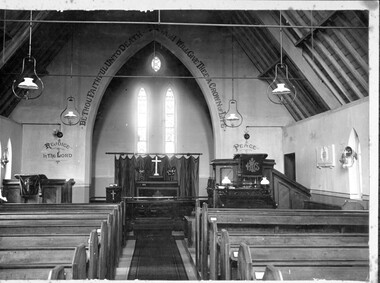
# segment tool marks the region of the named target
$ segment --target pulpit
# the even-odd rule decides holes
[[[212,161],[211,165],[213,169],[213,178],[209,181],[209,185],[207,189],[208,196],[208,200],[210,207],[222,207],[259,208],[276,208],[276,204],[273,197],[273,192],[271,184],[266,182],[271,176],[271,171],[275,163],[273,160],[266,160],[267,154],[236,154],[233,159],[217,159]]]
[[[2,192],[8,203],[72,203],[72,188],[75,183],[73,179],[65,180],[67,179],[50,179],[42,174],[32,174],[28,175],[22,174],[15,174],[16,179],[4,179],[3,182]]]

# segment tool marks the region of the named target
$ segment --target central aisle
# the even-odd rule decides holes
[[[128,276],[128,280],[133,280],[137,279],[142,280],[188,280],[188,279],[184,265],[182,261],[181,255],[177,247],[176,241],[172,235],[170,230],[159,231],[155,230],[148,231],[146,230],[142,233],[136,233],[136,244]]]

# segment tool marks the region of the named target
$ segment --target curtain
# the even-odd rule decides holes
[[[179,197],[190,196],[195,196],[198,194],[199,184],[199,155],[175,155],[171,156],[163,155],[157,155],[159,161],[157,169],[157,173],[162,176],[164,181],[177,181],[179,186]],[[137,181],[147,181],[155,172],[155,163],[151,161],[155,159],[156,155],[123,155],[115,156],[115,181],[122,189],[122,196],[136,196],[135,185]]]

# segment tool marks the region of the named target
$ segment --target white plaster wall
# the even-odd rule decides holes
[[[348,170],[341,167],[339,160],[342,152],[348,141],[352,127],[356,130],[360,140],[362,161],[362,179],[364,199],[368,201],[369,195],[369,110],[368,98],[362,100],[352,103],[334,111],[324,113],[286,127],[284,131],[283,144],[284,154],[294,152],[296,157],[296,171],[297,181],[313,191],[314,197],[323,200],[323,196],[330,196],[338,198],[330,201],[340,202],[344,201],[344,198],[349,198],[348,174]],[[316,166],[316,148],[319,146],[328,146],[335,145],[335,154],[336,166],[332,168],[324,168],[318,169]]]

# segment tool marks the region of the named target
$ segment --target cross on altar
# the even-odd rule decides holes
[[[113,202],[115,199],[114,197],[116,194],[114,190],[113,189],[111,193],[112,197]]]
[[[154,176],[159,176],[158,171],[158,163],[162,162],[161,161],[160,159],[159,161],[157,155],[154,160],[151,161],[154,163],[155,163],[155,171]]]

